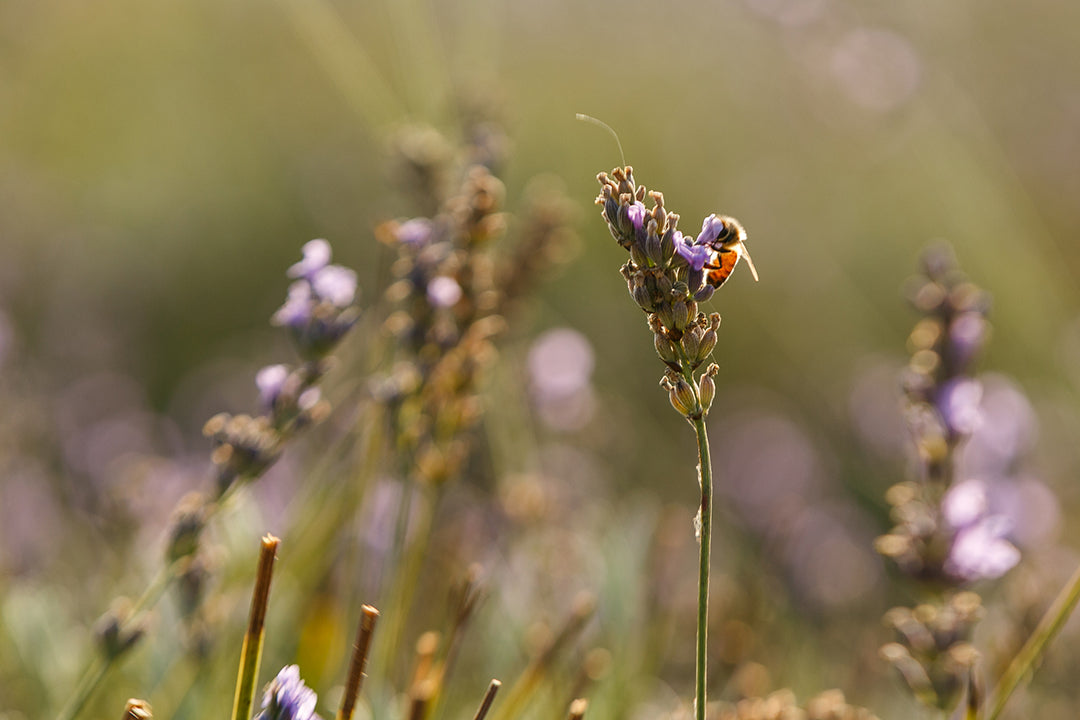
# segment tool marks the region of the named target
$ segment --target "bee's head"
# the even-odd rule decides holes
[[[725,251],[736,250],[744,244],[747,238],[747,234],[741,224],[735,219],[729,216],[716,216],[720,226],[716,237],[712,244],[717,251]]]

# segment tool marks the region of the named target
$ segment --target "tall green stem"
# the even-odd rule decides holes
[[[1028,640],[1014,658],[999,681],[989,704],[989,709],[986,715],[986,720],[996,720],[1013,692],[1023,679],[1031,673],[1049,642],[1053,639],[1069,617],[1080,599],[1080,569],[1078,569],[1062,589]]]
[[[699,511],[699,535],[700,551],[699,564],[696,672],[695,712],[696,720],[706,720],[707,642],[711,541],[712,499],[712,483],[711,460],[706,427],[704,417],[700,415],[692,420],[697,436],[699,460],[699,479],[701,491],[701,499]]]

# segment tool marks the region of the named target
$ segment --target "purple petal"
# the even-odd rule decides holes
[[[636,230],[641,230],[644,224],[644,219],[646,212],[645,205],[639,201],[636,201],[628,207],[627,214],[632,224]]]
[[[296,281],[290,285],[286,302],[274,315],[272,319],[275,324],[292,327],[299,327],[305,325],[310,319],[314,303],[311,292],[311,287],[309,283],[304,281]]]
[[[978,428],[982,420],[981,398],[983,393],[981,384],[976,380],[969,378],[958,378],[948,382],[940,389],[937,399],[938,408],[946,425],[953,434],[969,435]]]
[[[972,526],[987,514],[988,508],[988,498],[985,484],[981,480],[971,479],[959,483],[951,487],[942,500],[942,514],[947,523],[954,529],[959,529]]]
[[[427,290],[427,298],[430,304],[436,307],[445,308],[454,306],[461,298],[463,293],[461,287],[454,279],[447,276],[437,276],[428,283]]]
[[[289,375],[287,367],[281,364],[277,364],[264,367],[256,374],[255,381],[260,393],[260,397],[264,405],[268,407],[272,405],[280,393]]]
[[[331,257],[331,247],[328,241],[324,239],[316,239],[310,241],[303,246],[302,251],[303,259],[289,268],[286,273],[288,277],[297,278],[309,278],[328,264]]]
[[[357,277],[355,272],[342,266],[330,265],[319,270],[311,279],[312,288],[318,297],[329,302],[339,308],[345,308],[353,302],[357,286]]]
[[[721,234],[727,230],[725,223],[716,214],[712,214],[703,220],[702,229],[696,239],[696,245],[707,245],[717,240]]]
[[[700,272],[712,256],[712,251],[708,246],[697,244],[691,244],[680,234],[675,237],[675,244],[676,252],[684,258],[689,265],[691,270],[695,272]]]
[[[946,562],[946,570],[957,577],[970,581],[998,578],[1003,575],[1020,561],[1020,552],[1004,538],[1010,528],[1010,522],[1003,516],[992,516],[983,519],[974,525],[959,531],[955,537]]]
[[[426,218],[414,218],[403,223],[397,227],[396,234],[398,241],[413,248],[419,248],[429,243],[432,235],[432,221]]]

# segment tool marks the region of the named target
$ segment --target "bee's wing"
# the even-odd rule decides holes
[[[749,268],[756,282],[759,281],[759,276],[755,266],[744,243],[739,243],[737,251],[741,257],[744,257]]]

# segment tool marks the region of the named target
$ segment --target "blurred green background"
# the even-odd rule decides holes
[[[285,346],[265,322],[284,297],[283,271],[310,237],[330,238],[338,261],[358,269],[364,305],[385,285],[374,225],[415,213],[391,182],[388,141],[403,123],[431,124],[453,137],[462,104],[483,107],[502,123],[513,145],[505,181],[511,210],[527,198],[530,178],[554,175],[577,206],[575,254],[515,321],[494,385],[512,386],[525,367],[530,338],[551,327],[572,327],[589,339],[595,356],[596,415],[571,444],[588,451],[606,498],[641,494],[686,510],[695,504],[693,442],[656,385],[661,372],[646,329],[616,270],[625,259],[597,215],[595,174],[621,163],[612,138],[573,117],[586,112],[615,126],[638,182],[662,191],[688,234],[712,211],[733,215],[745,225],[761,283],[741,269],[709,305],[725,317],[716,354],[723,380],[713,415],[720,473],[772,458],[769,442],[739,432],[759,427],[802,449],[771,466],[778,487],[797,475],[859,514],[853,536],[863,549],[887,526],[881,493],[904,475],[903,430],[888,408],[913,318],[901,295],[922,247],[934,239],[950,242],[970,277],[994,296],[994,338],[983,366],[1010,376],[1032,401],[1041,432],[1029,466],[1057,495],[1066,514],[1077,509],[1080,349],[1080,211],[1080,6],[1065,1],[860,3],[847,0],[741,0],[666,3],[528,2],[178,2],[6,0],[0,7],[0,355],[7,364],[5,438],[44,475],[66,466],[63,457],[64,399],[84,378],[115,375],[154,420],[154,451],[199,458],[198,426],[212,413],[251,405],[250,374]],[[0,565],[10,581],[78,586],[87,579],[86,556],[61,548],[23,553],[12,529]],[[858,632],[838,621],[829,654],[841,665],[855,656],[844,633],[866,634],[865,649],[881,639],[874,619],[889,603],[882,567],[870,554],[851,565],[874,586]],[[745,534],[731,541],[749,564],[771,553],[769,534],[734,508],[718,511]],[[10,448],[0,486],[9,515],[32,482]],[[792,613],[812,625],[832,595],[801,598],[796,579]],[[93,492],[60,480],[58,497],[94,512]],[[811,680],[843,684],[859,673],[813,669]],[[124,571],[113,567],[95,581],[100,598]],[[886,410],[862,417],[862,391]],[[1056,541],[1080,540],[1067,521]],[[105,549],[112,535],[98,526],[92,536]],[[761,456],[736,454],[756,442]],[[88,623],[105,607],[84,609]]]

